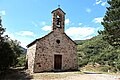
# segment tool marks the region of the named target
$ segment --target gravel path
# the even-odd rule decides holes
[[[37,80],[35,79],[40,80],[120,80],[120,75],[116,75],[102,74],[81,74],[74,72],[64,72],[60,73],[38,73],[32,74],[33,78],[33,80]]]
[[[65,78],[64,80],[116,80],[120,80],[119,78],[120,78],[120,75],[118,78],[118,76],[109,75],[103,74],[85,74],[83,75],[78,75]],[[61,78],[61,80],[62,80],[62,79]]]
[[[108,74],[103,74],[91,72],[85,72],[83,73],[78,71],[74,72],[50,72],[38,73],[28,74],[30,73],[26,70],[18,70],[15,69],[13,70],[8,71],[8,73],[4,75],[0,75],[0,80],[120,80],[120,73],[119,75],[117,74],[112,75]]]

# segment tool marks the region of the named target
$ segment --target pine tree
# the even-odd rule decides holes
[[[109,0],[108,3],[108,4],[111,6],[107,7],[107,9],[106,13],[103,19],[102,25],[104,26],[104,31],[102,31],[103,36],[104,34],[104,39],[108,41],[109,44],[115,47],[116,47],[120,46],[120,0]]]

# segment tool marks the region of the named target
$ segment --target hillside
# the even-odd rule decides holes
[[[27,52],[27,49],[26,49],[21,46],[19,46],[23,53],[24,54],[28,53]]]
[[[78,44],[77,49],[79,63],[79,67],[82,67],[88,64],[92,64],[94,67],[96,63],[97,64],[98,64],[104,67],[106,70],[107,72],[107,68],[108,69],[115,72],[120,70],[120,58],[119,60],[120,56],[120,49],[117,49],[111,46],[105,41],[103,40],[102,35],[98,35],[98,36],[91,38],[93,39],[85,40],[81,40],[83,41],[79,40],[79,42],[77,39],[76,43]]]

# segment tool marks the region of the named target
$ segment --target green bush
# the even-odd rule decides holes
[[[19,57],[18,58],[18,62],[16,66],[19,67],[24,67],[25,65],[25,63],[26,59],[25,54],[23,54]]]

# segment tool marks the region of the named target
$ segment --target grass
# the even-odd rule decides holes
[[[105,71],[101,70],[104,68],[105,69],[107,68],[99,65],[98,66],[94,66],[89,64],[85,66],[81,68],[80,67],[81,72],[85,73],[89,72],[90,73],[91,72],[99,74],[107,74],[118,75],[116,74],[120,75],[120,73],[116,73],[111,71],[107,72],[109,71]]]

